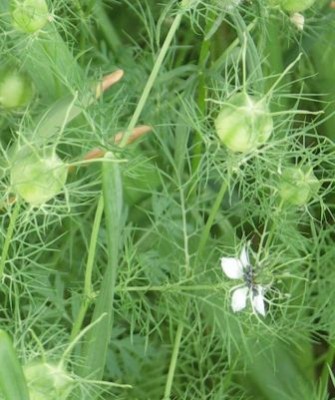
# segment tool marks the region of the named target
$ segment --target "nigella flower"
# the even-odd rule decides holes
[[[244,279],[244,285],[241,285],[233,290],[231,305],[234,312],[237,312],[245,309],[248,297],[249,298],[253,311],[263,316],[266,314],[265,308],[264,297],[265,290],[263,286],[255,283],[253,268],[250,263],[248,253],[246,247],[243,247],[239,258],[225,257],[221,257],[221,267],[226,276],[231,279]]]

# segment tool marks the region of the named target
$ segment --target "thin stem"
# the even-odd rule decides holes
[[[172,354],[170,362],[169,370],[166,383],[164,395],[164,400],[170,399],[170,396],[175,373],[179,352],[181,340],[183,334],[184,326],[184,320],[187,316],[187,311],[189,302],[187,300],[184,306],[183,317],[179,323],[177,328],[175,340]],[[184,238],[184,246],[185,268],[186,276],[189,277],[191,273],[190,264],[189,243],[189,239],[187,231],[187,215],[184,192],[181,188],[180,191],[180,197],[182,213],[182,219]]]
[[[104,371],[113,324],[114,309],[113,305],[114,299],[116,278],[118,273],[119,253],[120,248],[123,223],[122,215],[123,205],[121,172],[118,163],[103,162],[102,167],[103,199],[106,230],[106,234],[108,261],[103,277],[99,294],[97,297],[92,319],[92,323],[103,314],[107,315],[104,319],[90,331],[89,336],[83,351],[83,363],[81,373],[82,376],[89,376],[93,379],[102,379]],[[114,157],[110,152],[104,157],[114,159]],[[89,397],[90,400],[97,398],[95,397]]]
[[[267,91],[267,96],[271,96],[275,89],[284,78],[286,78],[286,77],[288,73],[300,60],[302,56],[302,53],[300,53],[296,59],[286,67],[286,69],[282,72],[278,78]]]
[[[187,230],[187,214],[185,200],[184,192],[181,188],[180,191],[180,199],[182,214],[183,237],[184,239],[184,248],[185,268],[186,276],[189,276],[191,272],[190,267],[189,243],[189,238]]]
[[[224,181],[222,184],[220,191],[217,196],[214,203],[205,226],[202,232],[202,234],[200,238],[198,250],[198,255],[201,256],[206,244],[210,234],[210,230],[213,225],[214,222],[221,205],[228,186],[228,181]]]
[[[325,390],[327,389],[329,381],[330,375],[329,370],[329,366],[332,366],[334,362],[335,356],[335,347],[331,343],[330,346],[326,354],[326,356],[322,370],[320,378],[320,383],[321,387]]]
[[[71,339],[69,344],[68,346],[62,355],[61,359],[59,362],[59,366],[63,366],[66,362],[66,361],[69,357],[74,347],[83,336],[92,328],[97,324],[104,318],[105,318],[106,314],[102,314],[101,316],[89,325],[84,328],[76,335]]]
[[[98,26],[100,27],[106,41],[114,53],[121,47],[122,43],[118,34],[111,22],[101,1],[100,0],[95,3],[93,12],[94,12],[96,19],[99,24]]]
[[[168,400],[170,399],[173,382],[179,353],[184,326],[182,322],[181,321],[178,325],[176,333],[173,351],[170,362],[168,374],[166,383],[165,388],[163,400]]]
[[[222,290],[224,286],[221,284],[213,284],[191,285],[169,284],[164,285],[146,286],[133,286],[123,287],[117,286],[115,289],[116,292],[156,292],[154,291],[160,292],[175,291],[180,293],[184,291],[204,291],[208,290],[213,291],[218,290]]]
[[[99,199],[98,205],[96,211],[91,237],[88,256],[85,275],[84,293],[86,297],[91,298],[92,296],[92,276],[94,261],[96,250],[98,240],[98,236],[101,223],[102,216],[104,209],[104,204],[103,195],[101,195]]]
[[[212,28],[215,21],[214,17],[210,15],[206,18],[207,23],[206,30],[205,28],[204,38],[202,42],[198,64],[200,69],[198,88],[198,96],[197,100],[198,106],[200,113],[200,118],[202,118],[206,111],[206,102],[207,92],[205,71],[207,62],[210,54],[210,48],[211,40],[206,39],[206,35]],[[197,170],[200,163],[203,149],[202,138],[201,132],[197,131],[195,135],[194,142],[194,153],[192,163],[192,167],[194,172]],[[210,14],[212,13],[208,11]]]
[[[126,145],[127,141],[138,121],[141,113],[144,107],[148,97],[156,79],[164,59],[170,46],[170,45],[182,19],[183,13],[179,12],[175,17],[161,49],[153,68],[146,84],[144,88],[141,96],[134,113],[130,121],[127,129],[120,143],[120,147],[124,147]]]
[[[74,339],[78,334],[80,330],[86,314],[88,308],[91,302],[91,299],[90,299],[85,296],[80,306],[79,312],[78,313],[76,319],[73,324],[70,337],[70,340],[74,340]]]
[[[220,70],[228,58],[241,42],[239,37],[236,38],[236,39],[232,41],[221,55],[212,63],[211,67],[211,71],[215,72]],[[255,28],[256,24],[256,20],[253,20],[247,27],[247,29],[249,33]]]
[[[91,302],[93,297],[92,284],[92,275],[98,237],[99,230],[101,223],[102,216],[104,208],[103,195],[101,195],[98,204],[95,215],[91,237],[90,242],[89,251],[85,270],[84,297],[81,305],[76,319],[73,325],[71,333],[71,340],[73,340],[78,334],[81,328],[87,309]]]
[[[271,224],[271,226],[267,232],[266,231],[268,226],[269,220],[267,220],[264,229],[265,234],[262,236],[261,241],[259,245],[259,249],[263,248],[264,253],[268,253],[273,240],[275,238],[276,230],[277,225],[276,225],[272,219]],[[281,201],[279,205],[277,210],[277,214],[279,215],[284,205],[284,201]],[[264,245],[264,241],[265,239],[265,243]]]
[[[232,13],[232,18],[235,24],[237,32],[239,39],[242,44],[246,42],[246,54],[249,73],[250,77],[254,77],[252,82],[259,92],[262,93],[264,84],[263,79],[263,74],[261,66],[261,61],[255,44],[253,39],[250,34],[243,18],[236,9],[236,13]]]
[[[14,230],[18,215],[19,215],[20,206],[20,202],[18,201],[17,201],[14,207],[14,209],[12,213],[10,218],[10,222],[8,228],[1,256],[0,265],[0,281],[2,280],[4,272],[4,269],[7,258],[9,248],[12,238]]]

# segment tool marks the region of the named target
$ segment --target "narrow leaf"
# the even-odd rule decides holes
[[[23,371],[9,336],[4,330],[0,330],[0,358],[1,362],[0,373],[0,391],[4,396],[5,400],[29,400],[29,394]]]

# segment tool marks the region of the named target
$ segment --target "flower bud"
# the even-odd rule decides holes
[[[30,79],[25,73],[20,72],[15,69],[11,70],[8,69],[0,71],[0,107],[7,109],[11,109],[21,107],[27,105],[32,99],[34,90],[33,89],[32,81]]]
[[[304,27],[305,20],[303,15],[299,13],[296,12],[292,14],[290,18],[291,21],[295,26],[298,30],[303,31]]]
[[[12,17],[14,26],[19,30],[28,33],[34,33],[41,29],[48,22],[49,18],[48,7],[45,0],[14,0],[13,2]]]
[[[287,203],[298,206],[302,206],[306,205],[313,196],[316,195],[320,187],[320,183],[313,173],[312,169],[304,167],[289,167],[282,173],[280,182],[279,183],[279,193],[282,199]]]
[[[40,205],[55,197],[58,193],[62,191],[66,181],[68,168],[58,156],[53,149],[37,149],[27,145],[20,148],[15,154],[13,159],[10,173],[11,179],[12,190],[30,204],[35,206]]]
[[[61,366],[52,364],[45,362],[30,363],[24,367],[24,373],[29,389],[30,400],[56,400],[61,399],[65,400],[71,392],[73,380],[67,371],[64,370]]]
[[[226,102],[216,118],[215,123],[216,132],[219,137],[221,142],[228,148],[234,152],[240,152],[244,153],[252,150],[265,143],[268,139],[273,129],[273,121],[268,109],[263,99],[258,99],[245,93],[239,93],[234,95]]]
[[[288,12],[290,13],[294,13],[301,12],[309,8],[314,4],[316,0],[271,0],[272,5],[276,5],[280,6],[283,10]]]

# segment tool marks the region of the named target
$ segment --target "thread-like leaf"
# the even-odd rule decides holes
[[[122,226],[121,218],[123,202],[121,173],[117,162],[109,162],[104,162],[102,167],[103,171],[103,190],[104,206],[107,240],[108,262],[102,282],[101,290],[97,299],[92,320],[93,322],[105,313],[106,316],[100,323],[93,327],[88,336],[88,340],[85,347],[83,356],[85,361],[83,367],[82,374],[88,376],[92,379],[98,380],[102,379],[107,355],[107,350],[111,335],[113,320],[113,302],[118,266],[118,256]],[[109,152],[106,157],[113,157]]]
[[[11,340],[8,334],[4,331],[0,329],[0,359],[1,363],[0,372],[0,390],[6,400],[29,400],[29,394],[28,389],[22,369]]]

